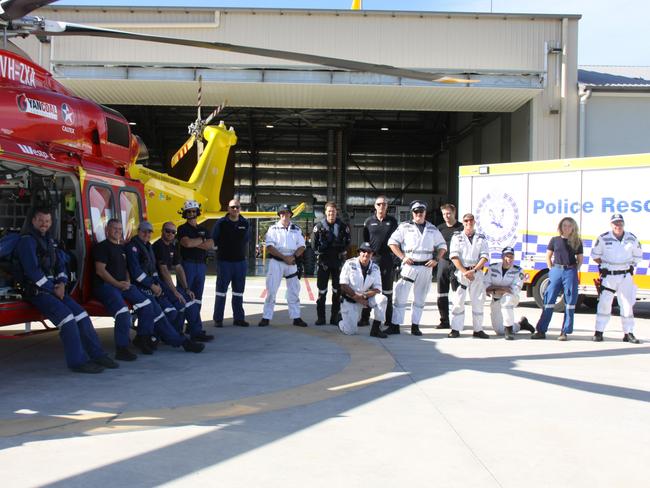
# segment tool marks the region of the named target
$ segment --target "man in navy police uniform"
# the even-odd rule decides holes
[[[49,232],[52,224],[52,218],[50,209],[36,209],[31,222],[21,236],[15,251],[19,266],[20,282],[24,289],[23,298],[33,305],[59,329],[59,335],[62,341],[67,365],[72,371],[84,373],[100,373],[105,368],[117,368],[118,364],[108,357],[104,351],[87,312],[68,295],[65,289],[68,277],[62,261],[57,254],[55,243]]]

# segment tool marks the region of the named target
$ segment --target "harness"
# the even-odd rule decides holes
[[[32,226],[20,235],[23,236],[30,236],[36,241],[36,256],[39,267],[47,278],[53,278],[57,260],[56,244],[49,234],[44,237]],[[25,276],[22,266],[15,252],[13,252],[12,260],[14,271],[14,277],[15,287],[20,290],[25,296],[34,296],[42,292],[35,284]]]

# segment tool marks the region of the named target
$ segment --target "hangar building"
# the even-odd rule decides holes
[[[167,169],[169,158],[187,137],[187,125],[196,118],[198,79],[202,78],[203,116],[224,101],[228,104],[219,117],[236,128],[239,140],[233,155],[236,167],[235,190],[248,208],[301,201],[318,204],[334,198],[353,221],[363,221],[376,194],[382,192],[399,205],[420,197],[433,204],[457,199],[457,166],[465,164],[572,157],[578,154],[577,38],[579,15],[558,15],[226,8],[153,8],[48,6],[35,12],[42,17],[143,33],[295,51],[421,70],[456,79],[456,83],[428,82],[377,74],[352,72],[282,60],[232,53],[133,41],[75,37],[30,38],[19,43],[39,63],[52,70],[60,81],[79,95],[120,110],[134,123],[134,131],[147,142],[152,163]]]

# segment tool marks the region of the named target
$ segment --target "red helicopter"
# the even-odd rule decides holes
[[[121,217],[127,240],[142,219],[149,218],[157,226],[161,225],[165,216],[179,208],[183,200],[191,198],[204,203],[203,220],[221,215],[220,190],[229,148],[236,140],[234,133],[223,126],[210,126],[200,118],[194,123],[193,141],[207,139],[207,145],[189,181],[182,181],[154,172],[136,163],[141,147],[124,116],[110,108],[77,97],[53,78],[52,74],[28,59],[10,42],[12,38],[31,35],[48,36],[95,36],[148,41],[280,58],[348,70],[377,73],[442,83],[467,83],[474,80],[452,78],[432,73],[308,54],[253,47],[139,34],[47,20],[27,15],[35,9],[50,4],[54,0],[0,0],[0,27],[4,41],[0,46],[0,237],[21,230],[34,208],[45,206],[53,209],[53,235],[67,252],[71,277],[71,295],[93,315],[104,315],[104,308],[91,295],[92,262],[90,249],[94,243],[104,239],[104,226],[109,218]],[[27,303],[22,301],[13,283],[10,258],[0,258],[0,326],[38,321],[47,327],[39,313]]]

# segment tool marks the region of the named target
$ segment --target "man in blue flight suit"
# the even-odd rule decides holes
[[[117,368],[118,364],[108,357],[104,351],[87,312],[66,293],[67,276],[62,260],[58,257],[55,243],[49,232],[52,224],[51,210],[47,209],[37,209],[34,213],[31,223],[21,236],[15,251],[19,267],[16,278],[24,289],[23,298],[33,305],[57,327],[63,344],[67,365],[73,371],[83,373],[100,373],[105,368]]]
[[[156,259],[150,241],[153,230],[151,223],[143,220],[138,227],[138,234],[134,236],[126,247],[127,264],[130,275],[134,277],[137,289],[151,300],[154,313],[154,331],[164,342],[172,346],[177,347],[182,345],[185,351],[199,353],[204,349],[204,345],[187,339],[182,333],[184,318],[164,295],[156,266]],[[175,323],[176,329],[171,323]]]
[[[214,243],[208,236],[208,230],[203,226],[198,224],[197,218],[200,214],[200,204],[193,200],[189,200],[184,203],[182,210],[182,216],[187,222],[179,226],[177,236],[179,241],[182,264],[187,280],[189,288],[194,294],[200,312],[204,287],[207,265],[206,267],[207,251],[213,248]],[[193,341],[210,342],[214,337],[201,330],[200,334],[192,336]]]
[[[339,278],[346,255],[346,250],[351,241],[349,226],[341,221],[337,216],[337,208],[335,202],[327,202],[325,206],[325,218],[316,224],[313,230],[312,245],[318,259],[317,285],[319,295],[317,301],[317,319],[314,325],[326,325],[326,312],[325,308],[328,283],[331,278],[332,284],[332,304],[330,318],[330,324],[337,325],[341,319],[340,315],[341,295],[339,284]]]
[[[123,242],[123,227],[120,219],[112,218],[107,223],[105,240],[95,245],[93,249],[95,268],[94,294],[100,301],[115,320],[115,331],[116,359],[126,361],[133,361],[138,357],[128,349],[130,340],[129,333],[132,323],[127,301],[131,304],[138,317],[137,335],[133,343],[143,354],[152,355],[151,340],[154,330],[153,325],[154,313],[151,301],[140,292],[131,284],[128,272]]]
[[[246,259],[246,247],[250,237],[249,221],[240,215],[240,201],[233,199],[229,202],[227,215],[217,220],[212,231],[212,239],[217,250],[217,274],[216,293],[213,318],[215,327],[222,327],[227,289],[232,281],[232,296],[233,324],[237,326],[248,327],[249,323],[245,321],[245,313],[243,307],[243,297],[245,285],[247,266]]]
[[[184,271],[181,265],[175,236],[177,231],[174,223],[170,221],[163,224],[161,236],[152,246],[156,261],[160,284],[164,295],[187,324],[189,336],[200,335],[202,328],[199,305],[195,300],[194,293],[189,289]],[[171,274],[172,270],[176,273],[177,284],[175,285]],[[182,331],[182,323],[179,331]]]

